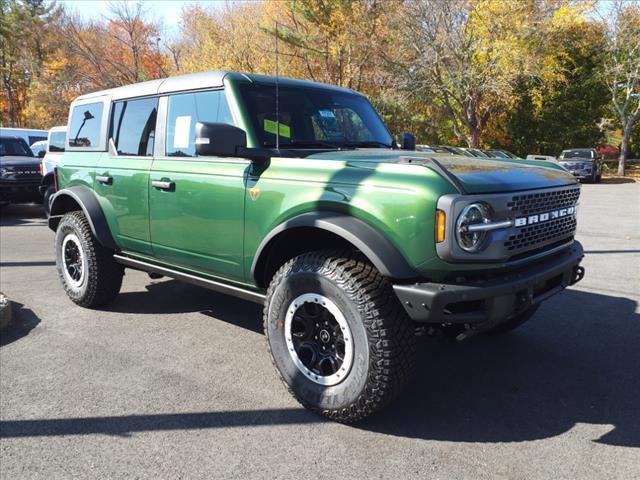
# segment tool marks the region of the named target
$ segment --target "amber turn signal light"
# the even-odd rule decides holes
[[[436,211],[435,234],[435,238],[437,243],[443,242],[445,239],[445,224],[446,216],[444,211],[438,210]]]

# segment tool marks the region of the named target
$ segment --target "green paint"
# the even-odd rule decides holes
[[[274,228],[301,213],[318,211],[339,212],[361,219],[376,229],[394,245],[419,276],[438,279],[447,272],[502,268],[503,264],[447,264],[436,255],[434,240],[434,221],[436,204],[440,196],[456,192],[454,186],[433,170],[419,165],[402,163],[401,157],[406,155],[435,157],[455,174],[468,193],[502,192],[552,187],[576,182],[572,176],[554,166],[525,161],[498,161],[370,148],[317,153],[301,158],[272,158],[265,169],[244,158],[190,157],[112,157],[106,152],[66,152],[58,168],[60,188],[78,185],[91,189],[99,201],[115,241],[123,252],[189,271],[237,284],[255,286],[250,269],[260,243]],[[257,147],[257,137],[238,91],[238,84],[257,80],[231,73],[225,80],[226,95],[236,125],[246,131],[248,147]],[[175,182],[174,191],[158,190],[151,185],[156,179]],[[96,174],[114,177],[112,185],[104,185],[94,181]],[[276,134],[276,121],[264,120],[264,130]],[[291,128],[280,123],[279,134],[290,139]],[[254,200],[248,191],[256,186],[260,193]],[[282,79],[283,84],[294,82]]]

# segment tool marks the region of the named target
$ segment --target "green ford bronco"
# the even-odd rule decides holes
[[[574,240],[580,185],[574,177],[556,164],[535,161],[478,159],[446,154],[416,152],[412,135],[404,134],[398,147],[367,98],[351,90],[311,82],[229,72],[208,72],[147,82],[81,96],[70,107],[66,150],[57,170],[49,226],[54,231],[57,272],[67,294],[76,304],[93,309],[113,300],[120,291],[125,267],[178,279],[264,305],[264,331],[275,366],[288,389],[305,407],[341,422],[354,422],[373,413],[394,399],[410,379],[417,333],[445,328],[461,339],[481,333],[505,332],[530,319],[542,301],[582,278],[582,246]]]

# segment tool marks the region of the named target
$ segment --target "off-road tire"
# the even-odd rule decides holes
[[[95,308],[106,304],[114,299],[118,294],[120,290],[124,273],[124,268],[113,259],[113,252],[101,245],[93,234],[89,222],[81,211],[74,211],[64,214],[58,226],[55,238],[55,246],[56,266],[60,280],[65,291],[71,300],[78,305],[89,308]],[[65,274],[62,248],[65,238],[70,235],[74,235],[79,241],[85,260],[86,268],[82,282],[77,286],[72,284]]]
[[[55,189],[54,185],[48,185],[43,195],[43,206],[45,214],[47,218],[50,216],[50,209],[51,205],[50,204],[52,197],[55,193]]]
[[[519,314],[514,316],[492,328],[488,329],[484,332],[491,335],[498,335],[508,333],[528,321],[537,311],[540,305],[538,304],[528,308],[528,309],[524,311]]]
[[[341,251],[320,251],[301,255],[287,262],[275,274],[268,288],[264,311],[264,330],[273,363],[290,393],[305,407],[332,420],[344,423],[353,423],[375,413],[396,398],[410,379],[413,370],[416,342],[413,325],[396,296],[388,279],[382,276],[361,254]],[[353,365],[341,383],[332,386],[318,385],[302,374],[291,358],[286,345],[284,327],[285,315],[293,300],[305,293],[321,294],[336,304],[345,318],[353,338]]]

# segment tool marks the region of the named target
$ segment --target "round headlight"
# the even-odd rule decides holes
[[[482,203],[474,203],[465,207],[460,214],[456,223],[456,236],[459,246],[464,250],[468,252],[476,252],[482,248],[487,235],[487,231],[477,230],[468,227],[491,222],[489,206]]]

